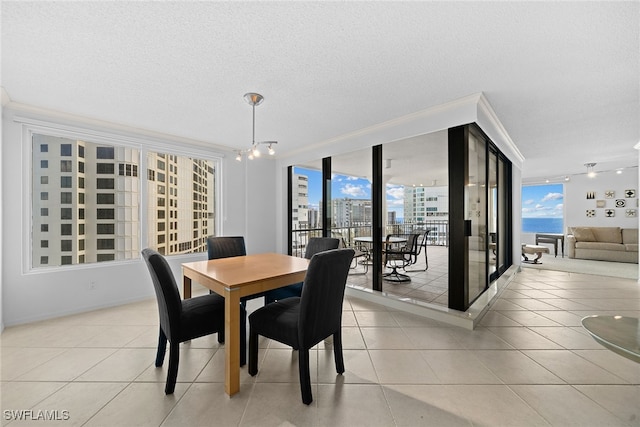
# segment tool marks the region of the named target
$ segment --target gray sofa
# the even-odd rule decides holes
[[[619,262],[638,263],[638,228],[604,227],[569,227],[566,239],[566,244],[569,258],[610,261]]]

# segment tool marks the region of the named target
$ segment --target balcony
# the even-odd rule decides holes
[[[401,223],[389,224],[385,227],[385,234],[405,234],[430,230],[426,242],[419,241],[422,245],[416,264],[407,268],[407,274],[411,277],[411,282],[397,283],[383,281],[383,293],[395,298],[408,301],[415,301],[447,307],[448,303],[448,246],[449,226],[448,221],[436,220],[415,224],[405,224]],[[344,227],[332,227],[332,236],[340,239],[346,245],[368,251],[371,247],[359,246],[354,240],[358,237],[371,236],[371,224],[363,224]],[[373,272],[371,268],[367,268],[363,263],[368,261],[361,258],[351,271],[346,285],[356,288],[373,289]],[[310,237],[322,237],[322,230],[318,228],[293,230],[293,240],[292,255],[297,256],[304,256],[305,248]],[[427,253],[428,269],[425,258],[425,249]]]

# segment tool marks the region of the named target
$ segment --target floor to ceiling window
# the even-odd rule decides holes
[[[309,238],[322,236],[323,199],[322,182],[322,166],[320,161],[316,164],[310,164],[303,166],[295,166],[291,168],[290,173],[291,184],[290,187],[291,196],[290,223],[291,228],[289,249],[291,254],[303,257]]]
[[[522,186],[522,233],[563,233],[563,197],[564,191],[562,183],[554,183],[552,184],[530,185]]]
[[[464,311],[510,264],[508,243],[510,234],[509,217],[510,172],[507,161],[477,127],[461,126],[456,137],[446,130],[396,141],[290,167],[291,220],[290,224],[291,252],[295,253],[296,243],[300,238],[300,213],[304,208],[297,197],[301,171],[313,171],[315,185],[310,178],[306,185],[315,186],[326,195],[319,201],[318,212],[323,221],[317,222],[316,234],[341,238],[343,245],[355,247],[367,253],[367,257],[354,265],[348,284],[379,291],[389,296],[409,301],[437,304]],[[386,236],[392,234],[419,234],[419,254],[413,257],[413,262],[401,269],[411,278],[402,284],[383,279],[392,266],[383,258]],[[451,151],[452,140],[458,145],[457,151]],[[310,213],[312,202],[309,198],[306,209]],[[453,240],[461,244],[452,249]],[[292,219],[298,215],[298,224]]]
[[[365,149],[331,157],[331,195],[330,206],[331,210],[330,235],[341,239],[345,246],[355,247],[368,253],[372,250],[372,227],[372,182],[371,149]]]
[[[464,201],[465,207],[465,221],[470,228],[467,263],[469,277],[468,282],[468,302],[475,300],[486,288],[488,284],[487,269],[487,256],[489,232],[487,228],[487,219],[490,206],[487,202],[487,149],[486,142],[472,132],[468,133],[468,176]]]

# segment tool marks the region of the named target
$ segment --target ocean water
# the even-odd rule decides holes
[[[563,218],[522,218],[522,232],[529,233],[563,233]]]

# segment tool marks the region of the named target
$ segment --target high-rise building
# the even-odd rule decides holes
[[[311,224],[309,214],[308,189],[308,178],[306,175],[294,174],[293,179],[292,212],[292,226],[294,230],[309,229]]]
[[[41,267],[139,258],[141,241],[140,224],[141,185],[139,171],[140,152],[137,148],[99,144],[62,137],[33,134],[33,229],[32,267]],[[147,228],[148,246],[153,247],[163,254],[173,254],[206,251],[206,237],[214,232],[214,170],[212,161],[149,152],[147,158],[147,199],[148,219]]]
[[[436,187],[405,187],[404,192],[404,222],[416,224],[424,222],[428,220],[448,220],[448,187],[444,186],[438,186]]]
[[[340,199],[332,199],[332,225],[335,227],[345,227],[360,224],[370,224],[372,219],[371,199],[359,199],[344,198]]]
[[[65,138],[33,134],[33,193],[33,238],[32,267],[53,266],[135,258],[139,256],[139,183],[138,168],[139,150],[132,148],[106,146]]]
[[[206,237],[214,232],[215,221],[214,204],[215,173],[211,161],[180,156],[157,153],[147,153],[147,175],[149,244],[163,254],[176,254],[206,251]]]

